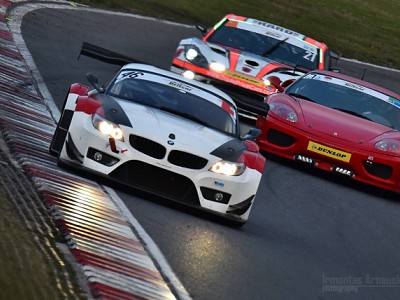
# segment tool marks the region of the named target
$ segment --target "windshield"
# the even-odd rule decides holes
[[[300,40],[292,38],[286,38],[282,35],[267,31],[257,32],[239,28],[237,26],[233,27],[226,25],[232,23],[236,24],[238,23],[229,21],[224,26],[220,26],[207,40],[209,42],[237,49],[255,54],[287,65],[301,67],[310,70],[318,69],[319,53],[315,47]]]
[[[204,90],[195,87],[175,79],[155,74],[132,70],[123,70],[109,86],[107,90],[107,94],[140,104],[153,107],[171,113],[225,133],[236,136],[237,131],[236,122],[236,109],[230,103],[219,97]]]
[[[342,111],[395,129],[400,131],[400,100],[361,85],[346,81],[341,79],[315,73],[311,73],[293,83],[284,93],[307,101],[311,101],[321,105]]]

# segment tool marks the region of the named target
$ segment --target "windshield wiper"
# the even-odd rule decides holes
[[[262,56],[265,56],[269,55],[274,51],[282,44],[287,40],[289,39],[287,38],[284,39],[279,41],[273,45],[264,52],[263,51]]]
[[[304,95],[295,93],[288,93],[289,96],[291,96],[303,99],[308,101],[316,103],[314,102],[317,102],[308,97]]]
[[[340,108],[333,108],[333,109],[341,111],[355,116],[371,121],[374,121],[372,120],[366,116],[353,111]]]
[[[172,108],[164,106],[154,106],[154,107],[164,111],[169,112],[182,117],[196,122],[208,127],[211,127],[210,124],[209,124],[203,120],[200,119],[190,114],[176,110]]]

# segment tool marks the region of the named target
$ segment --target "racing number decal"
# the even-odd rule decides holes
[[[135,78],[139,76],[143,76],[144,74],[141,72],[133,71],[131,72],[121,73],[122,78]]]
[[[140,76],[144,76],[145,74],[141,72],[137,71],[122,71],[118,76],[115,82],[119,82],[123,80],[130,79],[134,79]]]
[[[312,62],[314,62],[315,58],[316,58],[316,54],[309,51],[306,51],[306,53],[303,57],[303,58]]]

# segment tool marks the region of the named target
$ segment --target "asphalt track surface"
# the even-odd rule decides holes
[[[186,209],[165,204],[161,200],[127,190],[117,192],[125,204],[162,251],[174,272],[194,299],[400,299],[400,253],[400,231],[398,225],[400,206],[397,195],[316,171],[276,158],[268,156],[267,166],[249,222],[240,229],[235,229]],[[83,40],[167,68],[179,39],[199,34],[193,28],[147,19],[100,13],[95,11],[52,9],[39,9],[28,14],[23,18],[22,29],[23,37],[42,76],[57,106],[61,105],[69,85],[74,82],[86,82],[85,75],[88,71],[95,73],[103,82],[112,76],[117,68],[88,58],[76,60]],[[343,61],[338,64],[343,72],[359,76],[367,68],[365,79],[377,82],[398,92],[399,73],[388,70]]]

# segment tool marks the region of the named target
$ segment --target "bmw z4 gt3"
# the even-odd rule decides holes
[[[261,131],[254,129],[250,130],[248,134],[241,137],[236,105],[228,95],[209,85],[187,79],[175,73],[144,64],[131,63],[123,66],[106,87],[100,87],[95,76],[88,74],[88,80],[96,89],[90,90],[88,86],[76,83],[71,86],[67,96],[62,114],[50,146],[50,153],[58,157],[61,163],[106,177],[117,182],[134,187],[159,196],[210,211],[233,221],[237,224],[245,224],[253,204],[266,162],[254,140]],[[267,114],[269,105],[257,112]]]

